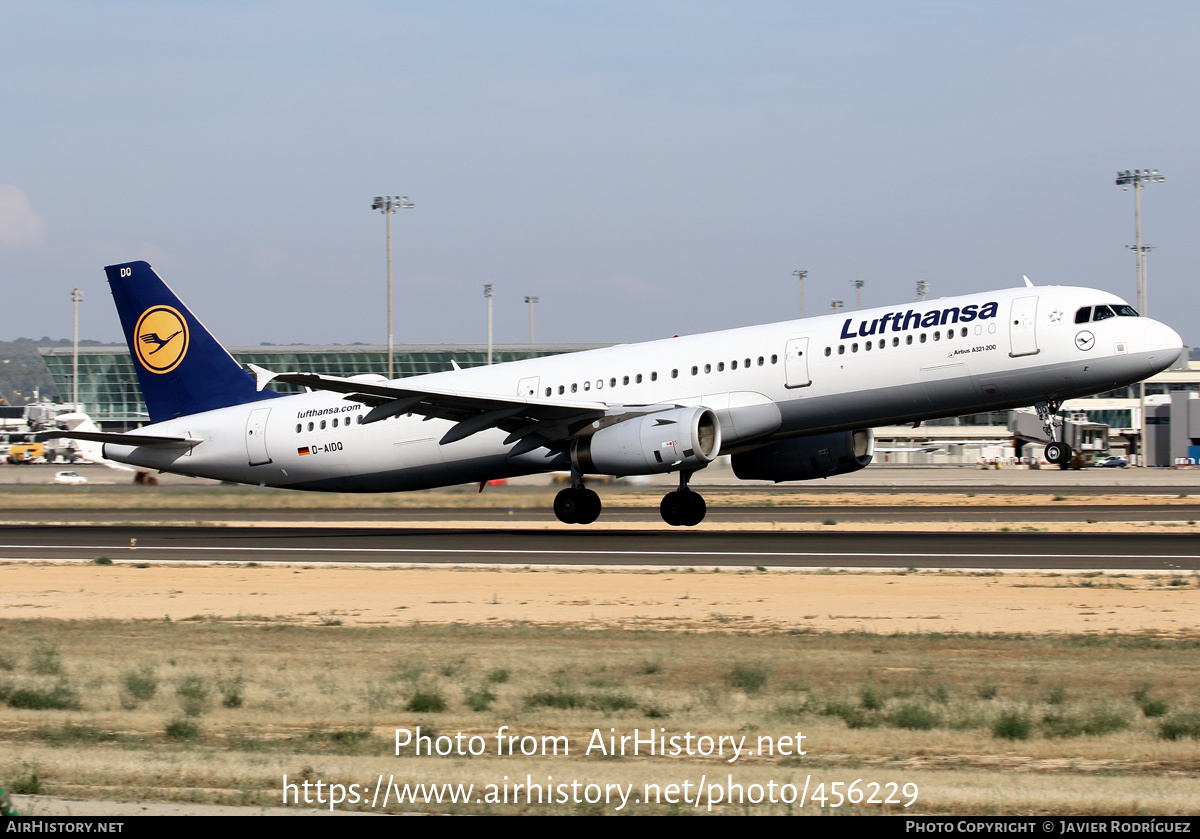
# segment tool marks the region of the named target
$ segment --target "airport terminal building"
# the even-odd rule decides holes
[[[876,463],[931,464],[973,464],[990,451],[1012,446],[1012,435],[1008,429],[1008,412],[992,412],[923,422],[919,427],[899,426],[876,428],[877,446],[896,450],[877,454]],[[129,353],[124,346],[79,348],[79,397],[81,409],[107,430],[127,430],[150,422]],[[1200,362],[1188,362],[1186,351],[1175,366],[1147,381],[1147,419],[1151,465],[1173,465],[1176,458],[1188,456],[1191,435],[1183,433],[1194,425],[1200,443]],[[235,347],[228,349],[241,365],[254,364],[277,372],[311,372],[342,377],[387,373],[387,346],[357,344]],[[1085,415],[1089,421],[1109,426],[1108,443],[1104,453],[1125,454],[1140,450],[1141,404],[1137,385],[1066,403],[1064,415]],[[482,345],[397,345],[394,351],[394,375],[401,377],[452,370],[452,361],[465,368],[487,364],[487,347]],[[598,348],[606,344],[521,344],[493,346],[493,362],[498,363]],[[68,397],[72,392],[72,348],[40,348],[58,391]],[[275,382],[271,387],[282,392],[298,392],[298,387]],[[1176,428],[1170,428],[1173,413],[1181,416]]]
[[[79,352],[79,398],[81,409],[105,430],[124,431],[150,422],[128,348],[121,346],[102,347],[80,347]],[[242,366],[253,364],[277,372],[306,372],[343,377],[365,374],[387,375],[387,345],[354,344],[322,346],[311,345],[232,347],[227,349]],[[405,377],[452,370],[453,362],[464,368],[487,365],[487,347],[483,345],[395,345],[393,353],[394,376]],[[492,351],[493,364],[597,348],[606,344],[523,344],[519,345],[494,345]],[[72,397],[73,358],[71,347],[39,348],[56,386],[66,401]],[[270,388],[285,393],[302,392],[301,387],[275,382]]]

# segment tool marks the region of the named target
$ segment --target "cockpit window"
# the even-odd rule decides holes
[[[1095,306],[1093,317],[1093,321],[1099,321],[1111,318],[1115,316],[1115,314],[1109,306],[1105,305]]]
[[[1138,312],[1133,307],[1123,304],[1121,305],[1117,305],[1113,307],[1115,309],[1118,316],[1131,317],[1138,317]]]
[[[1076,314],[1075,319],[1075,323],[1078,324],[1088,323],[1091,318],[1091,306],[1087,306],[1079,309]]]

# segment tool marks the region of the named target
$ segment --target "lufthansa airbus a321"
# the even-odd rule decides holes
[[[687,483],[694,473],[727,454],[739,479],[780,482],[821,478],[863,469],[873,459],[873,427],[1035,405],[1047,429],[1046,459],[1065,464],[1073,453],[1058,440],[1055,416],[1063,401],[1135,383],[1169,367],[1183,350],[1180,336],[1168,326],[1143,316],[1111,293],[1084,288],[1033,285],[953,298],[729,330],[391,380],[375,374],[342,378],[303,372],[246,371],[227,353],[146,263],[138,261],[105,268],[152,423],[125,434],[85,430],[52,433],[103,444],[103,457],[132,466],[257,485],[330,492],[395,492],[570,469],[573,481],[555,500],[555,515],[565,523],[590,524],[601,514],[601,498],[584,484],[585,476],[678,473],[680,485],[661,500],[661,517],[672,526],[696,526],[705,516],[705,502]],[[306,387],[306,393],[285,396],[269,388],[273,380]]]

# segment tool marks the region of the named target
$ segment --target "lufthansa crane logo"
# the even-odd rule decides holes
[[[189,333],[186,321],[178,311],[169,306],[157,305],[146,310],[138,320],[135,330],[135,353],[142,366],[151,372],[159,374],[167,373],[175,369],[186,355],[189,343]]]

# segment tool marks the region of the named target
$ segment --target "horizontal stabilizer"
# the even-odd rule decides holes
[[[130,446],[143,446],[159,448],[167,448],[178,447],[185,448],[194,446],[203,441],[199,438],[183,437],[174,437],[108,432],[54,431],[35,435],[38,442],[53,439],[74,439],[107,444]]]

